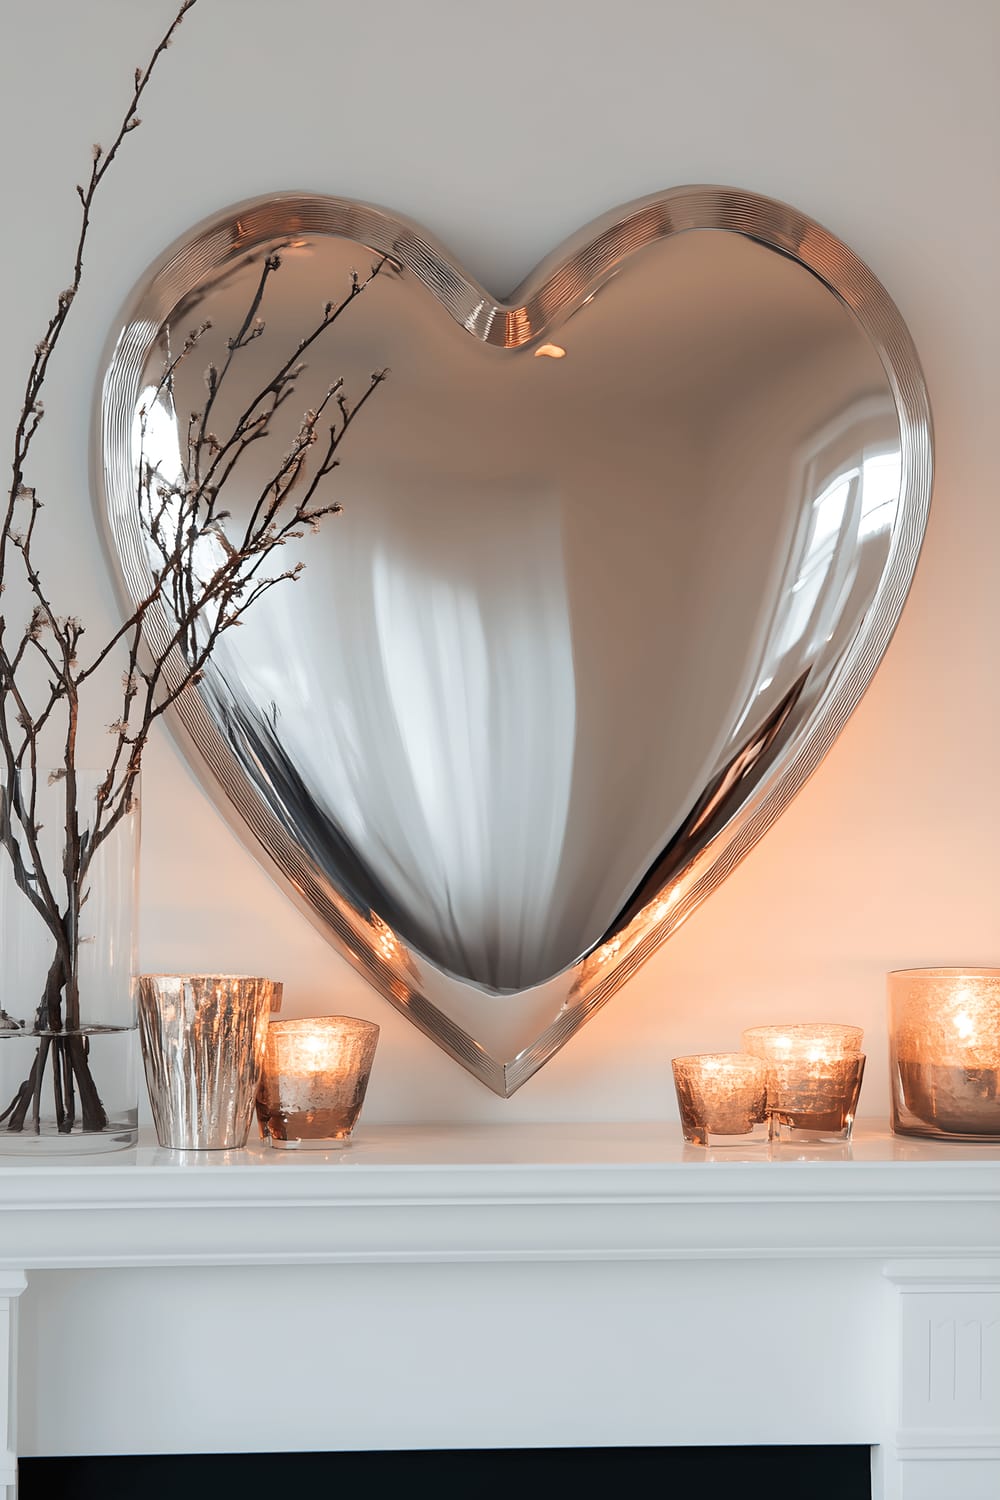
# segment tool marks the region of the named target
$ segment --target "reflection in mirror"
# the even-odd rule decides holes
[[[316,325],[319,312],[374,265],[371,284],[309,348],[294,391],[224,484],[225,519],[197,562],[209,571],[246,526],[280,456],[337,380],[350,404],[366,393],[373,369],[391,370],[351,427],[322,495],[344,509],[287,548],[289,568],[305,563],[300,579],[277,586],[219,643],[186,721],[209,767],[291,884],[384,992],[500,1093],[523,1082],[700,897],[695,888],[753,813],[791,770],[802,749],[836,733],[834,705],[891,581],[896,614],[916,555],[929,479],[926,421],[920,483],[908,472],[897,380],[860,320],[813,269],[755,238],[711,227],[658,235],[575,282],[558,314],[500,345],[482,333],[484,293],[458,318],[421,258],[400,252],[405,236],[383,216],[366,236],[309,228],[277,200],[264,232],[229,244],[180,287],[160,276],[122,335],[106,382],[103,437],[112,531],[128,584],[156,564],[155,528],[134,501],[142,463],[170,483],[190,475],[189,418],[205,408],[207,368],[224,369],[270,254],[281,258],[259,305],[260,333],[236,352],[212,405],[213,433],[221,444]],[[528,322],[531,282],[506,304],[506,327]],[[190,328],[207,324],[196,351],[164,378]],[[124,452],[110,453],[116,401],[129,420]],[[915,535],[898,558],[904,507]],[[886,621],[857,697],[889,636]]]

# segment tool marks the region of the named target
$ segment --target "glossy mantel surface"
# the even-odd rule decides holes
[[[534,1171],[540,1179],[589,1170],[606,1176],[611,1193],[613,1174],[640,1172],[691,1186],[693,1178],[725,1167],[753,1168],[772,1183],[792,1169],[818,1181],[817,1173],[854,1168],[887,1172],[904,1164],[921,1169],[972,1167],[1000,1183],[1000,1146],[916,1139],[892,1135],[883,1120],[859,1124],[851,1144],[842,1146],[754,1146],[708,1150],[686,1145],[675,1122],[478,1125],[360,1125],[345,1148],[291,1153],[275,1150],[254,1138],[240,1151],[179,1151],[160,1149],[150,1128],[143,1129],[137,1148],[61,1161],[56,1157],[0,1156],[0,1184],[9,1188],[26,1178],[72,1180],[79,1177],[119,1180],[188,1177],[195,1172],[229,1180],[235,1168],[243,1180],[278,1171],[312,1183],[317,1192],[338,1178],[377,1180],[381,1174],[410,1174],[416,1193],[421,1174],[454,1173],[456,1184],[471,1173],[482,1174],[481,1182],[508,1172]]]

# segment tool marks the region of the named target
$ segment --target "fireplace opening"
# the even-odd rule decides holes
[[[664,1500],[774,1500],[775,1495],[808,1495],[811,1500],[871,1500],[869,1446],[818,1446],[559,1448],[475,1450],[39,1458],[21,1459],[19,1500],[177,1500],[225,1500],[270,1494],[308,1496],[337,1492],[357,1496],[419,1492],[437,1500],[544,1500],[568,1491],[578,1500],[622,1494],[660,1496]]]

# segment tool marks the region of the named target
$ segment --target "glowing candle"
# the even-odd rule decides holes
[[[753,1027],[743,1032],[743,1047],[766,1063],[767,1075],[768,1110],[780,1134],[795,1141],[850,1140],[866,1060],[860,1051],[863,1034],[861,1028],[829,1023],[801,1023],[784,1026]]]
[[[684,1139],[693,1144],[707,1146],[734,1144],[746,1145],[749,1140],[768,1138],[766,1103],[766,1069],[758,1059],[743,1053],[717,1053],[674,1058],[672,1065]]]
[[[363,1105],[379,1033],[378,1025],[358,1018],[332,1016],[272,1022],[268,1030],[263,1076],[257,1098],[257,1112],[263,1136],[274,1146],[287,1149],[306,1146],[316,1148],[341,1146],[349,1140]]]
[[[896,971],[888,976],[890,1019],[890,1055],[894,1132],[922,1136],[996,1140],[1000,1132],[1000,969],[937,969]]]

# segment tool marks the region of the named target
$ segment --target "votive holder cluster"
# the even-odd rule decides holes
[[[752,1027],[743,1032],[741,1052],[700,1054],[674,1059],[672,1065],[684,1139],[694,1146],[743,1146],[774,1141],[815,1145],[850,1142],[865,1065],[862,1028],[830,1023],[797,1023],[789,1025]]]
[[[255,1109],[262,1138],[280,1149],[341,1147],[349,1141],[364,1103],[379,1033],[377,1024],[353,1017],[327,1016],[283,1021],[277,1018],[284,993],[282,983],[250,975],[140,975],[138,1007],[142,1050],[157,1138],[161,1146],[174,1151],[239,1150],[245,1145]]]

